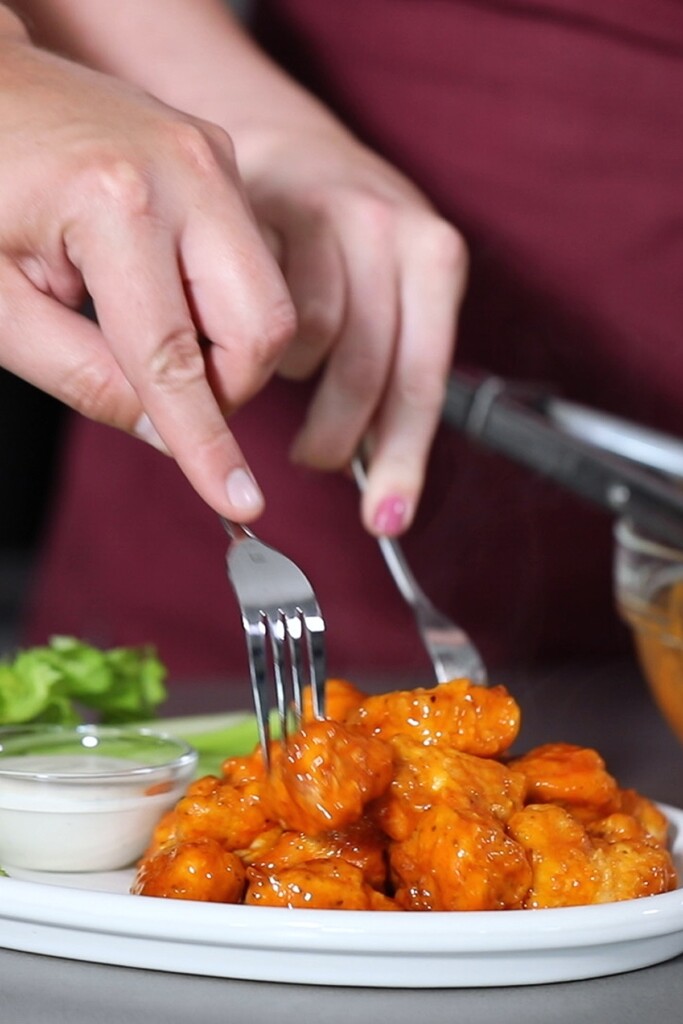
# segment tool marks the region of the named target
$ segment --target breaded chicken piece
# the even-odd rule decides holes
[[[313,720],[289,739],[285,749],[275,749],[266,785],[268,804],[275,818],[283,828],[315,835],[347,826],[360,818],[367,803],[380,795],[388,786],[392,776],[393,756],[391,747],[379,739],[367,735],[355,728],[326,720]]]
[[[521,710],[503,686],[485,687],[477,686],[465,679],[459,679],[429,689],[419,688],[369,696],[346,720],[360,727],[367,733],[389,741],[398,735],[410,738],[425,745],[437,745],[452,748],[481,757],[495,757],[507,749],[518,735]]]
[[[206,776],[193,783],[174,808],[163,817],[156,828],[151,846],[148,853],[165,846],[192,839],[208,838],[217,840],[225,849],[234,850],[248,846],[254,838],[272,824],[264,798],[264,781],[248,782],[241,786],[235,786],[214,776]]]
[[[245,869],[240,859],[233,853],[228,851],[216,840],[205,838],[180,843],[160,849],[156,854],[141,861],[131,892],[137,894],[157,897],[225,903],[237,903],[241,901],[245,885]]]
[[[555,907],[602,903],[635,898],[665,892],[675,887],[676,874],[670,853],[650,836],[636,819],[620,812],[591,823],[587,827],[566,809],[552,804],[528,805],[508,821],[508,831],[526,851],[533,869],[533,883],[525,903],[528,908]]]
[[[390,869],[395,888],[395,901],[403,909],[421,911],[470,911],[516,909],[521,908],[532,881],[531,867],[522,846],[507,835],[501,823],[495,818],[457,811],[445,805],[437,805],[426,811],[418,820],[412,834],[404,841],[390,844]]]
[[[595,839],[593,862],[599,879],[594,903],[603,903],[645,897],[670,891],[676,887],[676,873],[669,851],[645,840],[627,839],[607,841]]]
[[[586,820],[601,817],[619,808],[619,791],[616,781],[607,771],[603,759],[595,750],[566,743],[550,743],[534,748],[522,756],[510,761],[509,768],[526,776],[528,792],[528,803],[555,803],[568,809],[576,816]]]
[[[456,810],[492,816],[503,822],[523,806],[526,788],[525,776],[511,770],[496,760],[478,757],[440,746],[426,746],[397,734],[391,741],[396,757],[393,781],[385,792],[370,808],[372,816],[393,840],[405,840],[413,831],[425,810],[437,804],[444,804]]]
[[[251,782],[262,782],[266,776],[266,771],[260,745],[250,754],[242,756],[233,756],[224,760],[221,766],[221,777],[223,781],[237,787],[243,786]]]
[[[618,803],[620,811],[631,816],[636,819],[643,829],[646,835],[654,840],[661,846],[666,846],[669,834],[670,825],[666,816],[652,801],[631,789],[619,790]]]
[[[632,815],[621,812],[616,812],[604,817],[583,824],[587,834],[592,840],[600,839],[609,842],[627,841],[632,842],[648,842],[652,845],[657,846],[661,844],[647,833],[642,824]]]
[[[326,679],[325,688],[325,717],[334,721],[343,722],[368,696],[347,680],[335,678]],[[303,721],[308,722],[314,719],[310,686],[303,690]]]
[[[247,868],[247,891],[243,902],[249,905],[338,910],[398,910],[392,900],[373,889],[365,880],[361,869],[343,860],[328,859],[305,862],[294,867],[268,870],[252,867]]]
[[[599,873],[593,862],[593,846],[581,822],[562,807],[552,804],[531,804],[512,816],[507,824],[507,832],[524,850],[531,866],[532,878],[523,906],[531,909],[555,907],[564,907],[594,903],[598,891]]]
[[[257,839],[249,849],[240,853],[245,865],[256,867],[267,873],[297,866],[306,862],[317,860],[340,859],[361,869],[365,881],[377,890],[383,889],[387,880],[387,863],[385,853],[386,837],[368,820],[364,818],[344,829],[313,836],[300,832],[265,833],[261,840]]]
[[[170,808],[160,819],[155,826],[152,837],[141,859],[151,858],[160,850],[171,846],[178,841],[177,834],[177,817],[175,808]]]

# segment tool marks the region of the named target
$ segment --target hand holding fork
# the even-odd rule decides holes
[[[292,715],[298,729],[302,715],[302,692],[305,685],[310,684],[315,717],[324,718],[324,689],[326,677],[324,639],[325,625],[313,588],[301,569],[290,559],[261,541],[247,527],[220,518],[231,540],[226,556],[227,571],[240,607],[247,644],[251,683],[260,742],[265,764],[269,766],[270,708],[274,692],[282,742],[286,743]],[[438,683],[466,677],[481,686],[487,683],[486,669],[479,653],[465,632],[434,607],[417,583],[397,542],[390,537],[379,537],[378,543],[390,571],[402,595],[413,610],[420,635],[431,660]],[[365,472],[360,458],[356,456],[351,466],[360,490],[365,486]]]

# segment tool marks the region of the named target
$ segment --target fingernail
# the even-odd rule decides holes
[[[168,448],[155,428],[147,414],[143,413],[139,418],[134,427],[134,434],[140,439],[167,455],[171,454]]]
[[[253,511],[261,508],[264,503],[263,495],[250,473],[243,468],[237,468],[230,473],[226,482],[226,487],[228,498],[235,508],[247,511]]]
[[[394,536],[400,533],[407,520],[408,512],[408,504],[405,499],[399,496],[390,496],[381,501],[375,512],[373,520],[373,526],[378,535],[389,536]]]

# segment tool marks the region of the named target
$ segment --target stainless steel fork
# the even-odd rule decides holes
[[[420,636],[430,658],[438,683],[444,683],[456,678],[467,678],[478,685],[487,685],[488,678],[486,668],[479,652],[465,631],[453,622],[434,606],[419,585],[409,567],[399,543],[391,537],[378,537],[378,544],[391,574],[401,594],[413,611]],[[352,471],[360,491],[364,490],[366,482],[365,468],[360,457],[356,456],[352,462]]]
[[[254,705],[264,762],[269,766],[270,712],[274,701],[277,708],[281,741],[286,742],[292,718],[298,728],[302,715],[302,692],[305,685],[310,683],[314,716],[324,718],[325,652],[324,635],[325,625],[313,588],[301,569],[290,559],[257,538],[250,529],[221,517],[221,521],[231,541],[226,554],[227,573],[236,595],[241,612],[246,638]]]

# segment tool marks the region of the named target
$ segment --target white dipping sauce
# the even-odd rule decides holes
[[[149,842],[155,825],[164,812],[176,803],[185,788],[185,783],[155,767],[151,773],[130,774],[128,778],[108,776],[103,773],[127,773],[139,766],[130,760],[86,753],[82,755],[59,754],[10,756],[0,758],[0,772],[34,773],[28,777],[0,774],[0,866],[54,871],[102,871],[113,870],[129,865],[141,855]],[[60,774],[70,774],[69,778],[59,779]]]

